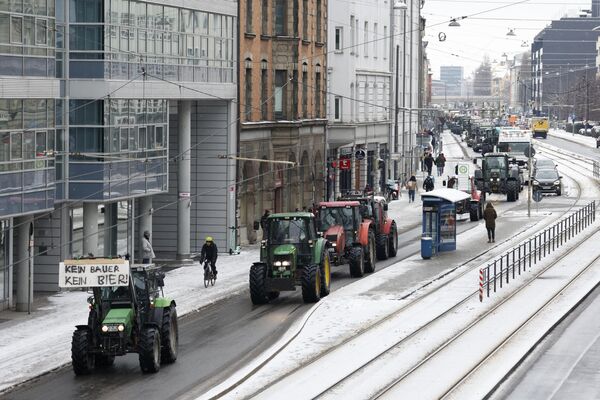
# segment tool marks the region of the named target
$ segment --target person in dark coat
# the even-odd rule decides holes
[[[260,223],[261,228],[263,232],[263,239],[266,239],[267,237],[267,231],[268,227],[267,220],[270,214],[269,210],[267,209],[265,209],[265,211],[261,218]]]
[[[432,176],[430,175],[426,177],[423,183],[423,189],[427,192],[434,190],[434,180]]]
[[[495,242],[495,220],[497,219],[497,215],[496,211],[493,206],[492,203],[488,202],[484,211],[483,216],[485,222],[488,235],[488,243],[492,243]]]
[[[437,167],[438,176],[442,176],[443,175],[446,162],[446,159],[443,153],[441,153],[435,160],[435,164]]]
[[[424,163],[426,167],[429,176],[430,175],[431,175],[434,162],[434,159],[431,153],[428,153],[424,160]]]
[[[200,264],[204,263],[205,259],[209,261],[215,278],[217,274],[216,263],[218,255],[218,250],[216,245],[214,242],[212,237],[208,236],[205,239],[205,243],[201,249]]]

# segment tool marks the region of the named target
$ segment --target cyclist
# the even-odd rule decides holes
[[[205,239],[205,242],[201,250],[200,263],[202,265],[206,259],[210,262],[213,274],[216,279],[217,273],[216,264],[218,253],[218,249],[211,236],[207,236]]]

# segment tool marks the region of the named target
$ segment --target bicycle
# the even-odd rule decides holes
[[[209,285],[214,286],[215,283],[217,278],[213,273],[210,261],[205,259],[204,264],[204,285],[206,289]]]

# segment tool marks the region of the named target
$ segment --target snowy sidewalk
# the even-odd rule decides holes
[[[561,129],[552,129],[549,131],[549,135],[562,139],[570,141],[575,143],[582,144],[589,147],[596,148],[596,139],[592,137],[580,135],[581,134],[575,134],[567,132]]]

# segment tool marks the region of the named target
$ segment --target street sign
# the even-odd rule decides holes
[[[339,165],[340,170],[349,170],[351,167],[351,160],[349,159],[341,159]]]
[[[355,152],[355,159],[359,161],[364,160],[366,156],[366,153],[364,149],[357,149]]]
[[[541,201],[543,196],[542,197],[542,192],[538,190],[534,191],[533,192],[532,197],[535,202],[539,202]]]

